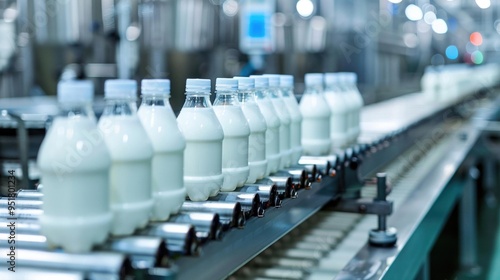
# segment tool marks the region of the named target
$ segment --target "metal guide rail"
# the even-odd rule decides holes
[[[302,157],[298,165],[278,173],[253,185],[249,185],[231,193],[222,193],[208,202],[185,202],[179,215],[172,217],[168,222],[151,224],[131,237],[113,238],[93,252],[81,255],[69,254],[50,247],[42,235],[37,220],[41,212],[41,193],[34,191],[22,191],[18,193],[16,214],[18,224],[16,235],[21,240],[19,248],[19,268],[28,268],[29,273],[68,273],[83,276],[75,279],[149,279],[153,277],[160,279],[195,279],[201,276],[206,279],[220,279],[228,276],[310,217],[330,201],[337,201],[338,211],[370,213],[385,217],[392,213],[392,203],[385,200],[387,188],[385,182],[380,183],[378,199],[367,201],[360,197],[360,189],[365,179],[371,178],[380,167],[391,161],[429,131],[432,126],[452,115],[452,110],[471,99],[460,101],[450,107],[438,107],[421,115],[418,121],[407,124],[389,133],[373,134],[364,142],[327,157]],[[5,248],[10,233],[5,231],[6,225],[2,224],[0,228],[0,247]],[[0,215],[2,223],[7,223],[8,211],[0,198]],[[88,266],[76,264],[96,259],[101,255],[103,260]],[[6,266],[6,256],[0,256],[1,265]],[[386,224],[379,217],[379,226]],[[0,278],[6,279],[1,271]]]

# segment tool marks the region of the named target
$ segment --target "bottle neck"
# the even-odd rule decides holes
[[[242,90],[238,92],[238,101],[241,103],[248,103],[255,102],[255,95],[253,90]]]
[[[283,97],[288,97],[293,96],[293,88],[291,87],[282,87],[282,88],[281,92]]]
[[[73,118],[84,118],[93,116],[94,114],[92,110],[92,107],[90,103],[62,103],[59,105],[61,112],[60,116],[61,115],[62,117]]]
[[[170,105],[169,101],[168,100],[169,96],[161,95],[142,95],[142,99],[141,106],[160,106],[169,107]]]
[[[323,91],[323,87],[320,85],[309,85],[311,86],[307,86],[305,91],[304,94],[321,94]]]
[[[326,85],[325,90],[325,92],[337,94],[341,94],[343,91],[341,87],[336,83],[332,83],[334,84],[330,84]]]
[[[277,87],[270,87],[268,91],[269,94],[268,94],[270,98],[279,98],[281,94],[280,91],[281,90]]]
[[[135,115],[137,112],[137,105],[135,100],[133,99],[111,99],[106,101],[106,106],[103,112],[103,116],[112,116],[110,115],[119,116],[128,116]]]
[[[205,94],[188,94],[187,96],[186,94],[185,104],[184,102],[183,108],[211,108],[212,106],[210,102],[209,97],[211,95]]]
[[[255,92],[255,96],[256,100],[264,100],[268,98],[268,91],[264,88],[256,88]]]
[[[214,102],[214,106],[235,106],[239,105],[239,103],[236,92],[224,91],[220,91],[216,93],[216,98]]]

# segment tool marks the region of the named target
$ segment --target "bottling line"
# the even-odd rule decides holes
[[[0,0],[0,259],[0,279],[357,279],[495,279],[492,248],[495,241],[484,224],[497,224],[482,214],[498,211],[497,201],[500,116],[498,42],[500,5],[494,1],[411,1],[273,0],[125,0],[59,1]],[[87,154],[102,153],[88,168],[105,170],[102,178],[86,170],[78,180],[69,181],[85,163],[67,163],[71,171],[54,174],[64,177],[65,184],[49,176],[57,158],[72,159],[63,135],[78,135],[77,126],[65,131],[59,120],[85,117],[102,138]],[[172,125],[159,143],[171,137],[183,160],[154,167],[157,145],[145,120],[145,106],[168,107]],[[121,141],[110,140],[104,120],[115,116],[133,116],[137,122],[121,126],[114,122],[114,132],[133,127],[135,133],[119,134]],[[113,171],[133,156],[136,147],[148,163],[147,180],[140,181],[141,166]],[[157,186],[180,180],[184,183],[165,201]],[[253,127],[245,106],[253,105],[265,128],[259,131]],[[252,132],[261,134],[260,158],[252,157]],[[141,81],[142,105],[137,105],[137,81]],[[232,116],[224,110],[233,105],[239,108]],[[66,106],[78,103],[86,114]],[[295,139],[294,120],[302,132]],[[223,142],[238,137],[247,139],[243,142]],[[244,167],[235,165],[245,154]],[[195,116],[200,108],[212,110]],[[346,103],[338,104],[340,91]],[[99,178],[105,181],[106,188],[100,188]],[[149,138],[148,147],[140,143]],[[54,138],[54,130],[63,131]],[[128,141],[137,144],[120,146]],[[188,127],[196,121],[202,125]]]

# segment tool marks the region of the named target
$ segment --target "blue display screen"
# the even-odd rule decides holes
[[[248,35],[249,37],[256,38],[264,38],[266,35],[266,29],[265,31],[266,25],[266,18],[265,14],[250,14],[249,16]]]

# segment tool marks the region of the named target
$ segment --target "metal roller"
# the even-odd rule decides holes
[[[315,182],[321,179],[321,175],[317,168],[318,167],[314,164],[297,164],[287,168],[290,169],[303,169],[307,171],[308,172],[308,176],[310,183]]]
[[[319,173],[321,173],[324,177],[325,175],[327,176],[331,173],[332,169],[331,161],[334,160],[334,156],[302,156],[299,160],[299,165],[304,165],[306,166],[315,165]]]
[[[21,234],[40,234],[40,226],[37,220],[11,220],[13,221],[7,220],[1,220],[0,223],[0,233],[8,233],[10,232],[11,222],[15,222],[15,232]]]
[[[190,224],[194,226],[196,233],[196,235],[200,241],[204,242],[210,239],[213,240],[221,240],[223,233],[220,221],[219,215],[216,213],[191,212],[193,213],[180,213],[176,215],[170,217],[169,221],[175,223],[181,223]]]
[[[216,196],[209,199],[215,201],[240,202],[242,210],[245,214],[245,217],[248,218],[252,216],[263,217],[264,215],[264,210],[262,206],[261,207],[261,202],[260,197],[258,193],[236,192],[221,192]]]
[[[0,199],[0,208],[7,209],[8,209],[8,206],[13,206],[17,209],[41,209],[42,205],[43,205],[43,201],[38,199],[33,199],[9,200],[5,197]]]
[[[7,280],[32,279],[39,279],[62,280],[85,280],[90,279],[85,277],[85,273],[81,272],[76,272],[70,271],[72,272],[57,270],[40,269],[29,268],[25,268],[15,271],[14,273],[3,268],[0,272],[0,279]]]
[[[223,225],[224,229],[231,227],[236,227],[240,228],[244,227],[246,222],[245,217],[242,211],[241,204],[238,202],[227,202],[215,201],[197,202],[185,201],[181,207],[181,212],[204,212],[215,213],[219,214],[220,220]]]
[[[266,209],[269,207],[273,206],[278,208],[281,207],[281,200],[279,197],[277,187],[275,184],[264,185],[262,184],[248,184],[238,189],[239,192],[252,193],[258,193],[261,200],[261,205]]]
[[[297,189],[301,189],[308,188],[310,184],[309,182],[308,173],[306,170],[302,169],[283,169],[285,170],[280,170],[276,173],[273,175],[278,176],[290,176],[292,180],[292,182],[296,187]]]
[[[42,200],[43,196],[43,193],[37,190],[32,190],[20,189],[17,193],[16,200]]]
[[[4,220],[5,219],[10,220],[8,219],[17,218],[17,220],[38,220],[39,216],[43,214],[43,210],[39,209],[20,209],[16,208],[15,210],[10,210],[6,208],[0,208],[0,219]]]
[[[156,223],[150,224],[147,228],[140,231],[139,234],[144,235],[160,237],[166,240],[168,250],[175,255],[189,255],[187,256],[199,255],[199,241],[196,235],[195,230],[193,226],[189,224],[183,224],[164,222],[162,223]]]
[[[161,238],[157,237],[143,236],[132,236],[128,237],[112,239],[103,245],[96,248],[97,251],[106,252],[117,252],[125,254],[130,258],[131,264],[134,269],[146,269],[154,267],[166,267],[168,264],[168,252],[165,241]],[[47,242],[46,237],[40,234],[18,234],[16,231],[15,238],[15,242],[16,249],[39,250],[51,250],[56,249]],[[9,248],[10,244],[7,241],[11,235],[8,233],[0,233],[0,248]]]
[[[52,269],[73,272],[83,272],[85,275],[85,279],[127,279],[134,276],[133,269],[129,260],[125,254],[112,252],[94,252],[82,254],[70,254],[57,251],[44,251],[20,249],[16,248],[15,255],[15,267],[21,271],[28,268],[41,269]],[[3,266],[5,270],[11,260],[9,254],[1,254],[0,259],[1,266]],[[38,277],[33,279],[39,279]]]
[[[127,237],[112,239],[97,250],[109,251],[108,250],[127,254],[130,258],[134,269],[147,269],[155,267],[167,267],[169,264],[169,253],[166,242],[163,238],[159,237],[143,236],[129,236]]]
[[[261,179],[256,182],[258,184],[274,184],[276,185],[281,199],[288,198],[295,198],[297,197],[297,193],[294,185],[290,176],[270,176],[265,178]]]

